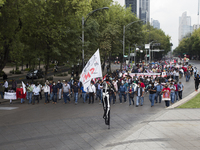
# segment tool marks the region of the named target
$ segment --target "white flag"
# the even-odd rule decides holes
[[[80,81],[82,82],[84,89],[85,92],[86,90],[89,86],[90,85],[90,81],[94,78],[102,77],[102,73],[101,64],[99,50],[99,48],[95,53],[90,59],[84,68],[82,72],[80,77]]]
[[[22,85],[24,95],[26,92],[26,86],[22,80]]]

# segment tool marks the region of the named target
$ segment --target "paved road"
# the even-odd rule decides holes
[[[111,106],[111,128],[109,131],[107,128],[102,117],[103,113],[102,105],[99,105],[97,100],[94,104],[83,104],[80,98],[77,106],[72,103],[64,105],[62,100],[57,103],[57,105],[50,104],[44,105],[44,99],[40,101],[40,104],[36,105],[20,104],[20,101],[15,101],[13,105],[9,105],[9,103],[4,103],[0,105],[0,115],[1,119],[0,126],[0,149],[29,149],[27,150],[36,149],[38,150],[43,149],[49,149],[56,150],[60,149],[67,150],[88,150],[93,149],[100,150],[113,148],[109,144],[120,138],[128,136],[134,132],[132,128],[139,125],[144,121],[147,120],[161,111],[165,108],[164,103],[156,104],[155,107],[150,107],[150,103],[148,99],[148,95],[146,95],[144,105],[141,107],[129,106],[128,103],[119,104],[119,99],[116,104]],[[186,84],[184,79],[182,79],[185,89],[183,96],[184,97],[194,91],[194,86],[192,80]],[[13,108],[12,110],[1,110],[2,107],[17,107],[17,109]],[[199,69],[200,65],[194,62]]]

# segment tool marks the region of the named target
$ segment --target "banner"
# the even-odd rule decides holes
[[[14,93],[4,92],[4,99],[10,99],[8,100],[12,99],[12,100],[16,99],[16,93]]]
[[[160,75],[163,77],[167,76],[166,75],[166,73],[162,73],[164,72],[160,73],[130,73],[128,74],[132,77],[134,77],[136,74],[138,78],[140,75],[141,77],[146,76],[150,77],[148,76],[153,76],[155,79],[156,75],[159,77],[160,77]],[[128,73],[124,73],[123,76],[125,77],[127,74]]]
[[[87,63],[82,72],[80,76],[80,81],[82,82],[84,89],[85,92],[89,86],[92,79],[95,78],[102,77],[102,72],[100,59],[99,48],[95,53],[90,59]]]
[[[22,85],[24,95],[26,92],[26,86],[22,80]]]

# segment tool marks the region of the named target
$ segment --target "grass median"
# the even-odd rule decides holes
[[[200,108],[200,94],[197,95],[193,98],[184,104],[178,107],[179,108]]]

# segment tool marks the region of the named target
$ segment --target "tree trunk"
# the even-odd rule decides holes
[[[111,73],[112,72],[111,69],[111,51],[109,54],[109,72]]]
[[[47,52],[45,63],[45,74],[44,79],[46,82],[47,78],[47,75],[49,67],[49,53]],[[47,46],[47,50],[50,51],[50,48],[48,44]]]
[[[39,60],[39,70],[40,68],[40,58]]]
[[[22,60],[22,67],[21,71],[23,71],[23,57]]]
[[[9,52],[10,52],[9,45],[12,41],[13,40],[9,40],[9,43],[6,43],[5,41],[3,48],[4,46],[3,50],[4,48],[4,52],[3,56],[0,56],[1,57],[0,62],[0,71],[2,71],[4,67],[5,67],[8,60]]]

